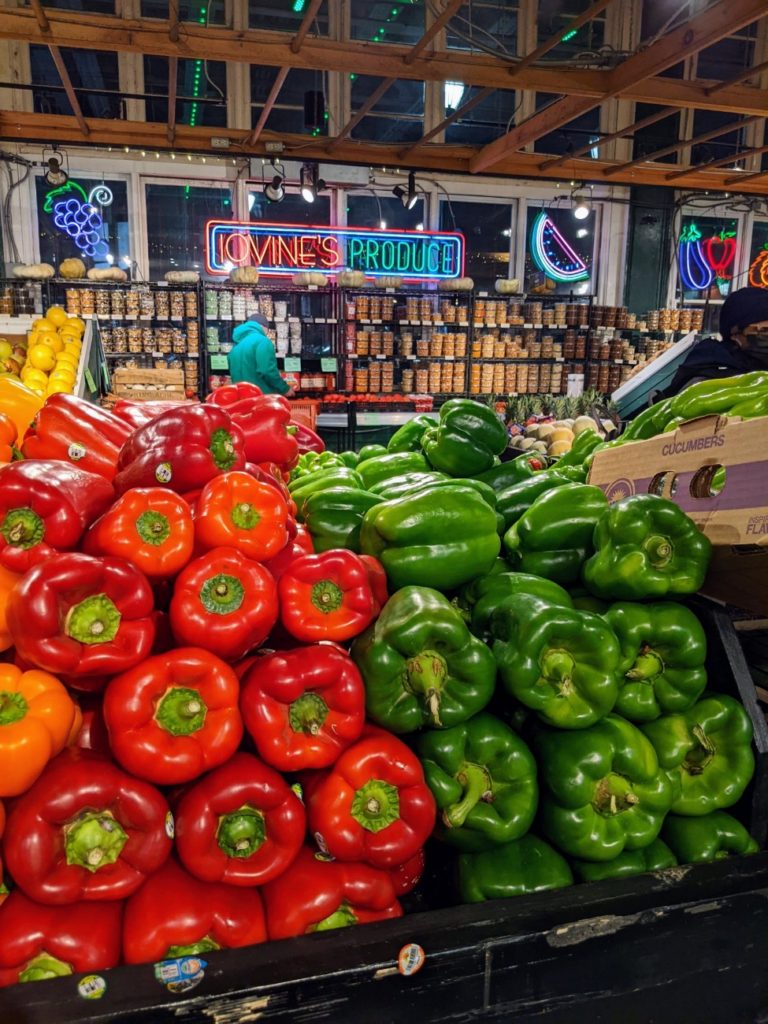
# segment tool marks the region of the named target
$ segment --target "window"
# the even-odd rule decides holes
[[[537,140],[534,144],[534,151],[538,153],[546,153],[562,155],[581,148],[588,142],[595,140],[600,135],[600,112],[598,106],[590,111]]]
[[[496,279],[510,277],[510,251],[513,232],[512,215],[515,206],[510,203],[492,203],[442,199],[440,203],[440,230],[461,232],[465,238],[465,274],[473,279],[477,288],[485,290],[492,289]]]
[[[418,199],[413,209],[407,210],[398,198],[391,195],[378,195],[369,193],[353,194],[347,196],[347,222],[348,226],[375,229],[410,230],[420,230],[424,228],[425,206],[423,198]]]
[[[61,10],[68,10],[94,14],[107,15],[111,15],[115,14],[115,0],[46,0],[45,6]]]
[[[455,143],[481,145],[491,141],[512,127],[516,110],[516,93],[512,90],[494,90],[491,94],[481,101],[464,116],[447,127],[446,132],[446,142]],[[446,82],[444,89],[446,116],[477,95],[478,90],[464,87],[462,83],[454,83]]]
[[[179,17],[181,21],[190,21],[202,24],[225,24],[225,5],[223,0],[179,0]],[[149,18],[168,19],[168,0],[141,0],[141,16]]]
[[[605,13],[599,15],[577,29],[571,28],[572,22],[590,6],[592,0],[539,0],[537,21],[538,29],[538,43],[542,43],[557,33],[562,33],[560,43],[547,54],[547,60],[571,60],[586,53],[596,55],[604,43],[605,21]]]
[[[305,69],[292,69],[287,75],[265,125],[267,130],[301,134],[328,135],[328,119],[324,97],[327,93],[325,75],[320,71]],[[252,125],[256,124],[273,85],[279,69],[251,65]]]
[[[752,245],[750,255],[749,277],[748,284],[757,287],[768,288],[768,221],[762,220],[756,220],[753,226]]]
[[[677,142],[679,138],[680,122],[680,115],[677,113],[653,123],[644,128],[637,130],[633,133],[633,159],[637,159]],[[662,111],[662,106],[647,104],[636,103],[635,120],[640,121]],[[677,153],[673,153],[663,157],[657,158],[659,162],[675,163],[677,159]]]
[[[282,31],[293,34],[299,29],[306,11],[308,0],[285,0],[278,4],[264,0],[249,0],[248,6],[249,14],[249,26],[256,29]],[[328,35],[328,23],[327,4],[322,4],[311,26],[309,35]]]
[[[721,40],[699,52],[697,60],[697,77],[718,80],[729,79],[755,63],[753,56],[756,24],[747,27],[738,34]]]
[[[468,50],[486,48],[490,48],[505,55],[515,55],[517,44],[517,20],[519,3],[506,0],[472,0],[472,2],[463,4],[457,13],[449,22],[447,28],[447,48]]]
[[[79,257],[89,266],[107,266],[112,263],[128,268],[133,255],[130,248],[127,190],[126,182],[122,180],[97,180],[81,177],[73,171],[67,184],[59,188],[52,188],[41,175],[35,178],[35,185],[39,235],[40,259],[57,267],[64,258]]]
[[[597,213],[594,206],[586,218],[577,221],[571,208],[546,208],[530,206],[527,212],[525,271],[525,291],[536,289],[550,295],[585,295],[594,293],[596,285],[594,253]]]
[[[227,121],[226,100],[226,71],[224,62],[193,59],[179,59],[177,69],[176,123],[193,126],[204,125],[224,127]],[[168,76],[169,60],[164,57],[144,56],[144,63],[147,121],[166,122],[168,115]]]
[[[687,214],[682,217],[681,232],[677,244],[678,286],[685,301],[711,299],[720,300],[728,294],[736,265],[739,233],[739,222],[731,217],[699,216],[695,214]]]
[[[83,113],[87,117],[97,117],[115,119],[123,117],[122,104],[119,87],[117,54],[109,52],[62,48],[61,53],[64,64],[69,74]],[[32,44],[30,48],[31,79],[35,86],[33,90],[35,112],[59,114],[72,116],[73,112],[48,47]]]
[[[379,100],[370,114],[363,118],[353,131],[352,138],[386,141],[411,142],[421,138],[423,131],[424,99],[424,82],[397,79]],[[380,83],[380,79],[359,74],[352,82],[351,101],[353,111],[360,108]]]
[[[364,0],[351,0],[351,14],[352,38],[367,41],[414,45],[424,33],[425,19],[425,0]]]
[[[695,165],[732,154],[736,154],[740,149],[747,148],[744,144],[744,129],[739,129],[721,135],[691,148],[691,164]],[[694,115],[693,128],[693,137],[726,127],[739,122],[740,118],[732,113],[697,110]]]
[[[150,279],[158,280],[169,270],[197,270],[205,276],[204,246],[206,222],[210,219],[229,220],[232,216],[232,200],[230,188],[210,185],[148,183],[145,187],[147,223],[149,227],[149,261]]]
[[[330,224],[331,196],[327,193],[319,194],[314,203],[307,203],[295,190],[290,192],[291,186],[287,185],[283,200],[279,203],[270,203],[263,194],[263,186],[251,182],[248,194],[249,217],[250,221],[261,221],[269,223],[309,225],[323,226]],[[264,171],[267,181],[273,173],[271,167],[267,166]]]

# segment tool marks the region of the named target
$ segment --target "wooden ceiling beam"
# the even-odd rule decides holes
[[[299,28],[290,43],[290,49],[293,54],[299,54],[306,36],[322,5],[323,0],[310,0],[310,3],[303,18]]]
[[[168,5],[168,22],[169,26],[168,35],[170,42],[177,43],[180,37],[180,27],[179,0],[169,0]]]
[[[732,77],[707,88],[706,92],[708,96],[714,95],[734,85],[740,84],[749,78],[756,76],[768,69],[768,60],[744,70]]]
[[[611,170],[604,172],[609,176],[639,165],[645,163],[649,163],[688,147],[694,147],[734,131],[739,130],[762,119],[758,117],[750,117],[704,133],[690,139],[684,139],[627,162],[615,165]]]
[[[596,141],[588,143],[574,151],[551,160],[547,160],[541,165],[543,170],[564,164],[573,159],[584,155],[594,149],[599,149],[609,142],[625,137],[675,114],[679,113],[679,109],[675,107],[667,107],[647,117],[632,123],[617,131],[599,137]]]
[[[406,65],[411,65],[416,59],[442,30],[461,7],[464,0],[446,0],[444,8],[438,17],[434,20],[421,37],[404,58]]]
[[[382,80],[376,88],[350,119],[340,130],[336,136],[327,143],[327,152],[332,154],[384,95],[395,82],[396,78],[387,78]]]
[[[563,41],[564,29],[552,35],[519,61],[513,64],[509,73],[514,76],[540,59]],[[567,32],[576,31],[595,18],[610,4],[613,0],[595,0],[583,13],[568,23]]]
[[[260,114],[257,122],[254,128],[245,139],[244,144],[246,148],[253,146],[259,138],[264,128],[288,74],[290,69],[287,67],[282,67],[278,72]]]
[[[167,126],[167,136],[169,145],[173,146],[175,142],[176,128],[176,108],[178,73],[178,58],[170,57],[168,63],[168,103]]]
[[[766,13],[765,0],[720,0],[684,24],[668,33],[646,48],[632,55],[607,74],[607,91],[599,100],[565,95],[483,148],[472,161],[471,168],[474,173],[485,171],[492,167],[508,154],[524,147],[586,113],[604,101],[619,95],[640,81],[657,75],[678,63],[685,58],[702,50],[760,18]]]
[[[747,182],[768,176],[768,169],[744,175],[739,175],[727,178],[724,180],[723,184],[727,186],[733,186],[736,182],[740,186]]]
[[[509,88],[509,65],[488,55],[457,50],[431,52],[406,65],[409,48],[390,44],[307,37],[298,53],[291,52],[291,38],[287,33],[259,30],[235,30],[216,25],[202,26],[193,22],[185,23],[183,37],[174,43],[168,36],[169,25],[153,19],[126,19],[47,8],[46,19],[55,44],[66,47],[113,52],[127,52],[184,59],[203,59],[247,63],[278,68],[285,66],[320,71],[333,71],[426,81],[463,81],[468,87]],[[730,112],[737,114],[764,114],[768,106],[768,90],[744,86],[731,86],[709,97],[704,90],[716,84],[710,80],[686,80],[657,76],[624,88],[622,98],[639,102]],[[610,72],[592,69],[529,66],[517,72],[514,84],[515,89],[593,97],[598,102],[606,92]],[[40,44],[40,29],[34,11],[24,8],[2,8],[0,38]]]
[[[50,24],[41,3],[41,0],[30,0],[31,7],[37,21],[39,27],[42,32],[46,33],[50,32]]]
[[[407,158],[411,153],[423,145],[429,142],[453,123],[467,114],[495,91],[489,87],[480,90],[473,96],[455,110],[436,126],[411,145],[402,150],[403,159]]]
[[[701,171],[715,169],[734,163],[746,157],[762,154],[768,152],[768,144],[763,146],[740,151],[740,152],[688,167],[680,169],[666,175],[666,181],[669,182],[676,180],[692,173],[697,173]]]
[[[170,151],[226,158],[256,155],[269,156],[266,144],[279,141],[284,145],[282,160],[327,160],[327,139],[265,130],[250,152],[244,148],[242,130],[216,128],[215,135],[230,140],[230,148],[224,152],[211,148],[211,127],[176,124],[175,146],[168,145],[166,122],[150,123],[88,118],[90,137],[85,141],[74,117],[0,110],[0,139],[36,148],[44,142],[89,148],[111,146],[115,149],[127,147],[137,153],[142,150]],[[472,146],[454,145],[422,146],[410,163],[416,171],[466,174],[475,151]],[[347,139],[341,141],[333,157],[338,163],[400,166],[402,145],[386,145]],[[528,180],[535,179],[562,180],[562,171],[541,171],[542,156],[529,153],[515,153],[499,164],[496,174]],[[729,170],[718,174],[710,171],[687,173],[677,188],[737,191],[724,182],[733,173]],[[663,164],[632,169],[617,177],[616,183],[668,186]],[[577,180],[600,184],[603,170],[611,165],[601,160],[577,159],[569,170]],[[764,176],[746,184],[745,192],[768,196],[768,181]]]
[[[65,66],[59,47],[50,43],[49,50],[52,58],[62,82],[67,98],[72,108],[74,116],[80,128],[82,135],[87,137],[90,131],[82,112],[79,101],[77,97],[69,74]]]

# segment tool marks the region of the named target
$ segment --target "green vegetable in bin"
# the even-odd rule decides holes
[[[768,388],[768,371],[760,370],[736,376],[701,381],[686,388],[670,399],[668,418],[678,417],[688,420],[701,416],[725,413],[741,403],[754,398],[757,392]]]
[[[396,452],[385,454],[359,462],[356,469],[362,480],[363,486],[367,488],[393,477],[400,476],[406,473],[417,473],[428,472],[430,468],[423,454],[419,452]]]
[[[540,825],[548,839],[570,856],[591,861],[610,861],[625,850],[637,850],[649,845],[656,839],[674,798],[673,784],[660,764],[652,744],[638,728],[616,715],[609,715],[596,725],[580,731],[567,731],[539,728],[532,741],[540,770]]]
[[[739,821],[725,811],[716,811],[700,817],[686,817],[674,814],[668,814],[662,832],[662,838],[669,846],[681,864],[708,862],[724,859],[730,856],[751,854],[758,851],[758,844]]]
[[[381,494],[382,499],[389,499],[399,497],[412,490],[431,484],[454,479],[444,474],[433,471],[426,472],[410,472],[387,478],[373,485],[370,489],[373,493]]]
[[[357,454],[358,462],[361,463],[366,460],[388,454],[388,448],[380,444],[371,444],[362,446]]]
[[[492,468],[496,458],[505,450],[508,438],[506,427],[492,409],[485,405],[468,399],[459,398],[447,401],[440,409],[440,418],[438,424],[427,430],[422,437],[422,448],[432,467],[455,477],[475,476]]]
[[[417,750],[423,765],[426,780],[435,798],[441,816],[436,832],[438,838],[462,850],[474,852],[509,843],[525,834],[533,822],[538,800],[537,772],[535,760],[527,745],[513,730],[492,715],[483,712],[448,730],[426,732],[417,739]]]
[[[599,520],[594,531],[594,553],[583,566],[584,585],[597,597],[616,600],[640,600],[697,592],[703,584],[711,553],[711,543],[697,528],[690,518],[674,503],[654,495],[638,494],[623,499],[612,505]]]
[[[478,474],[477,478],[492,487],[496,492],[500,492],[519,483],[540,475],[547,467],[546,457],[540,453],[522,453],[510,460],[502,463]]]
[[[570,476],[559,469],[551,469],[546,471],[534,474],[498,492],[497,508],[503,517],[507,530],[519,520],[539,496],[546,492],[575,481],[571,480]]]
[[[699,816],[733,805],[740,799],[753,775],[755,763],[751,745],[753,732],[750,719],[742,704],[733,698],[719,693],[709,693],[683,713],[665,715],[643,726],[643,731],[655,748],[661,765],[667,772],[675,787],[675,798],[671,809],[675,814]]]
[[[581,882],[593,882],[611,878],[623,878],[666,869],[677,865],[677,859],[668,846],[660,839],[656,839],[649,845],[637,850],[626,850],[610,861],[604,862],[593,862],[582,860],[572,860],[571,865],[575,875]]]
[[[421,451],[421,439],[425,431],[435,426],[436,420],[432,417],[425,415],[417,415],[408,421],[395,432],[389,440],[387,447],[388,452]]]
[[[643,604],[626,602],[613,604],[604,611],[603,616],[618,638],[621,651],[619,670],[620,690],[614,710],[633,722],[650,722],[663,714],[686,711],[697,701],[706,687],[707,677],[705,662],[707,651],[706,637],[703,627],[693,612],[681,604],[670,602]]]
[[[313,492],[307,497],[299,511],[299,515],[311,533],[315,552],[319,553],[330,549],[343,548],[358,552],[360,530],[365,513],[372,507],[381,501],[380,496],[360,489],[339,486]]]
[[[528,574],[506,572],[488,575],[475,579],[462,590],[462,599],[470,611],[473,632],[482,639],[488,641],[492,637],[491,622],[494,614],[504,603],[507,597],[523,594],[538,598],[547,603],[567,608],[571,607],[572,602],[567,592],[557,584],[549,580]]]
[[[565,859],[547,843],[529,833],[520,839],[495,849],[476,853],[464,853],[458,857],[458,885],[461,898],[466,903],[482,902],[486,900],[501,899],[565,887],[573,884],[573,875]]]

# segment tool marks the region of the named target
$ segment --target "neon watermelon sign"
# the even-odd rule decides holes
[[[531,255],[538,269],[555,281],[569,283],[585,280],[589,277],[589,270],[583,259],[576,253],[545,211],[541,211],[536,217],[531,234]]]

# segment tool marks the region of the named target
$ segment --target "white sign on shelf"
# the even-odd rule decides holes
[[[571,397],[577,397],[583,394],[584,388],[584,374],[568,374],[567,381],[567,395]]]

